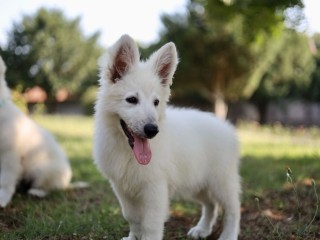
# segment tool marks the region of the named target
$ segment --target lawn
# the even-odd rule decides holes
[[[317,209],[319,205],[317,198],[320,194],[319,190],[320,170],[320,130],[316,128],[300,128],[292,129],[279,126],[269,127],[261,127],[257,125],[242,124],[237,127],[241,146],[241,171],[243,188],[241,232],[240,239],[320,239],[320,215]],[[34,116],[35,121],[53,133],[68,155],[73,169],[73,181],[88,181],[92,187],[85,189],[52,192],[46,199],[40,199],[19,193],[15,195],[10,205],[4,209],[0,209],[0,239],[119,239],[128,234],[128,226],[122,217],[119,205],[108,183],[97,170],[92,160],[92,142],[93,122],[91,117],[59,116]],[[165,239],[186,239],[186,232],[197,220],[200,214],[200,208],[195,204],[184,202],[173,202],[171,217],[166,226]],[[215,239],[221,231],[221,221],[219,221],[212,235],[207,239]],[[292,172],[288,179],[287,172],[289,167]]]

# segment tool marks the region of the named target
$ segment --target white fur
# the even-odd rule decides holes
[[[181,109],[166,107],[170,94],[170,87],[175,69],[178,61],[174,43],[168,43],[152,55],[148,61],[140,62],[137,46],[129,36],[125,35],[109,50],[105,63],[101,63],[101,71],[100,88],[96,104],[94,146],[94,159],[99,170],[108,178],[121,205],[123,214],[130,225],[130,233],[126,240],[160,240],[163,236],[164,223],[167,219],[169,212],[169,200],[173,197],[181,197],[202,203],[202,216],[198,224],[189,231],[188,235],[195,239],[206,237],[210,235],[218,214],[217,205],[221,206],[224,211],[224,228],[219,240],[236,240],[239,232],[240,210],[240,178],[238,173],[239,163],[238,143],[233,127],[229,124],[218,119],[212,114],[190,109]],[[148,165],[140,165],[136,160],[119,122],[122,118],[134,133],[142,135],[144,125],[151,122],[158,125],[159,133],[153,138],[149,140],[152,152],[152,159]],[[137,104],[130,104],[125,99],[131,96],[135,96],[139,99]],[[153,99],[160,99],[160,104],[155,107]]]
[[[43,129],[17,108],[10,99],[10,93],[6,85],[5,78],[5,64],[0,56],[0,206],[5,207],[10,201],[15,191],[17,185],[20,180],[30,181],[32,185],[27,193],[40,197],[44,197],[48,191],[55,189],[62,189],[68,187],[72,175],[70,165],[65,154],[52,135]]]

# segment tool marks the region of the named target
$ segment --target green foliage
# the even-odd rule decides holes
[[[8,69],[7,76],[8,86],[13,87],[19,84],[26,88],[37,85],[44,89],[48,96],[50,101],[54,101],[55,95],[58,90],[62,88],[66,89],[73,95],[81,94],[82,90],[96,77],[97,73],[96,61],[100,53],[101,48],[97,46],[98,32],[88,37],[83,35],[80,28],[80,18],[68,20],[60,10],[39,9],[35,15],[28,16],[24,16],[21,22],[14,24],[12,29],[9,33],[8,47],[2,53],[3,57]]]
[[[162,21],[165,29],[161,32],[161,40],[149,48],[149,53],[168,41],[172,41],[176,43],[181,61],[177,70],[173,90],[183,92],[198,91],[205,98],[212,103],[222,99],[229,101],[235,101],[241,98],[249,98],[258,88],[262,79],[268,73],[270,66],[274,66],[278,63],[276,58],[282,50],[284,34],[284,21],[290,22],[292,27],[292,21],[297,19],[292,16],[301,16],[303,4],[301,0],[261,1],[250,0],[246,1],[220,0],[189,0],[187,15],[162,15]],[[282,80],[288,83],[293,80],[296,84],[301,78],[294,79],[286,74],[281,74]],[[289,72],[290,59],[289,54],[283,61]],[[293,12],[296,14],[288,14]]]
[[[14,103],[22,112],[27,113],[28,113],[28,108],[27,103],[21,92],[22,87],[20,86],[18,86],[15,90],[11,91],[11,98]]]
[[[243,1],[235,0],[192,0],[192,2],[204,5],[207,10],[208,16],[215,23],[214,26],[218,28],[221,23],[230,22],[242,22],[240,32],[242,32],[241,36],[245,42],[250,43],[254,42],[262,44],[263,42],[261,38],[267,40],[270,36],[274,35],[276,30],[285,20],[293,27],[299,23],[299,19],[297,17],[302,15],[302,11],[304,6],[302,0],[280,0],[276,1],[264,0],[247,0]],[[230,31],[237,31],[231,28]],[[294,11],[295,15],[287,13],[293,13]],[[289,14],[291,18],[288,17]]]
[[[37,103],[33,105],[32,108],[32,114],[36,115],[39,114],[45,114],[47,111],[47,109],[44,103]]]
[[[309,100],[313,101],[317,101],[320,102],[320,90],[319,92],[320,86],[320,33],[314,35],[310,42],[311,47],[313,48],[316,67],[311,77],[311,82],[307,89],[304,93],[304,97]]]
[[[236,100],[239,96],[239,91],[233,91],[243,85],[244,76],[249,69],[252,56],[244,44],[239,39],[236,32],[226,31],[230,27],[230,23],[223,22],[223,27],[216,28],[212,26],[212,22],[207,19],[204,10],[198,5],[191,3],[188,8],[188,16],[172,15],[173,16],[165,15],[161,18],[166,29],[161,34],[161,42],[157,44],[157,47],[165,42],[172,41],[176,44],[179,52],[179,56],[181,60],[175,76],[175,84],[173,89],[178,88],[196,89],[207,99],[213,103],[216,93],[221,91],[228,100]]]
[[[94,111],[94,105],[96,100],[98,88],[97,86],[90,86],[85,92],[81,98],[81,103],[84,108],[85,114],[88,115],[93,115]]]
[[[265,60],[258,63],[257,67],[253,72],[249,80],[249,84],[245,91],[254,91],[250,99],[258,108],[260,115],[260,123],[265,123],[266,117],[267,105],[272,101],[276,101],[283,98],[302,98],[311,82],[311,78],[312,74],[315,69],[315,61],[310,50],[308,37],[295,31],[286,29],[280,37],[278,37],[277,41],[269,42],[268,43],[262,56],[264,56]]]
[[[281,98],[287,98],[302,97],[302,93],[306,90],[310,82],[312,72],[314,71],[315,67],[314,59],[311,53],[307,36],[290,30],[286,30],[278,47],[279,49],[268,69],[264,74],[256,92],[254,93],[253,98],[254,102],[267,104],[267,102]]]

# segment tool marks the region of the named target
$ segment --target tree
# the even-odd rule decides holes
[[[301,0],[292,1],[286,0],[269,2],[265,1],[249,1],[189,0],[187,16],[175,15],[163,15],[162,20],[165,27],[161,34],[161,40],[156,46],[160,45],[167,41],[174,41],[178,48],[181,60],[175,79],[176,88],[184,88],[189,87],[196,89],[212,103],[216,114],[223,118],[226,114],[226,101],[234,101],[244,96],[249,98],[256,89],[262,76],[274,60],[277,50],[272,54],[262,54],[266,45],[271,44],[271,40],[277,39],[282,34],[284,27],[284,15],[283,10],[292,6],[302,6]],[[263,56],[270,55],[266,65]]]
[[[314,58],[316,66],[312,74],[311,78],[311,82],[308,87],[304,93],[304,98],[308,99],[307,100],[320,102],[320,90],[319,92],[320,86],[320,33],[316,33],[310,40],[310,44]]]
[[[269,102],[282,98],[301,98],[308,87],[310,83],[311,75],[315,68],[315,62],[310,49],[308,37],[302,34],[292,30],[286,30],[279,44],[275,47],[281,49],[277,53],[273,62],[264,73],[257,89],[254,93],[251,99],[257,106],[260,114],[260,123],[266,123],[266,109]],[[274,51],[271,48],[270,51]]]
[[[212,27],[207,20],[197,4],[190,3],[188,10],[189,14],[187,16],[173,15],[174,16],[164,15],[162,19],[165,29],[161,34],[161,41],[151,48],[156,48],[168,41],[173,41],[177,45],[180,61],[175,78],[175,84],[173,88],[178,93],[183,85],[183,89],[196,89],[206,99],[213,104],[213,110],[219,116],[224,118],[226,114],[226,108],[225,99],[230,100],[234,100],[238,98],[238,92],[236,89],[243,84],[243,80],[242,76],[248,71],[249,63],[252,57],[243,44],[237,41],[236,36]]]
[[[55,102],[55,96],[58,90],[63,88],[68,90],[72,95],[79,95],[83,91],[89,80],[97,75],[97,60],[101,50],[97,43],[99,32],[87,37],[82,34],[80,27],[80,18],[68,20],[60,10],[50,10],[42,8],[38,10],[34,16],[24,16],[22,22],[18,23],[14,23],[13,28],[9,33],[8,44],[6,49],[1,53],[8,66],[7,80],[10,87],[15,87],[20,84],[25,89],[36,85],[41,87],[47,94],[49,103]]]

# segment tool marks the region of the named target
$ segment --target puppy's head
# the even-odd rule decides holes
[[[151,151],[149,145],[149,139],[154,138],[161,129],[160,123],[165,113],[165,108],[170,96],[170,87],[175,70],[178,62],[177,52],[174,43],[167,43],[157,51],[151,55],[149,59],[141,62],[138,48],[133,39],[127,35],[123,35],[110,49],[101,66],[100,92],[98,98],[98,105],[111,115],[116,116],[119,125],[125,138],[127,138],[136,158],[140,164],[148,164],[151,158]]]

